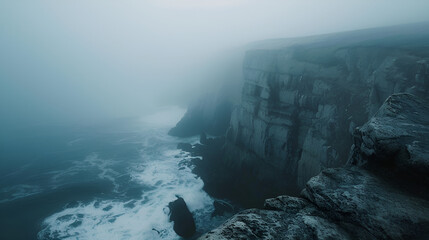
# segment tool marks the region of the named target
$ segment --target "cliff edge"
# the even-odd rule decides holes
[[[340,167],[346,163],[353,140],[353,133],[355,128],[362,125],[375,114],[381,105],[391,94],[405,92],[424,98],[429,97],[429,23],[373,29],[311,37],[283,40],[270,40],[255,44],[254,49],[248,51],[244,59],[243,70],[244,83],[241,102],[231,114],[230,126],[226,136],[224,165],[239,172],[246,168],[258,182],[268,182],[273,193],[282,191],[289,194],[297,194],[309,179],[327,168]]]
[[[427,192],[429,171],[428,153],[429,145],[429,102],[414,95],[404,93],[391,95],[376,113],[366,124],[354,131],[354,144],[346,167],[326,169],[308,181],[299,197],[282,196],[266,200],[264,209],[251,209],[238,213],[218,228],[204,235],[199,239],[429,239],[429,196]]]

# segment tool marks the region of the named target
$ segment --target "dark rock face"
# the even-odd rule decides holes
[[[388,96],[395,93],[407,92],[422,98],[429,98],[429,23],[374,29],[304,38],[271,40],[255,43],[245,56],[243,67],[241,102],[229,101],[225,106],[222,95],[220,90],[190,106],[186,115],[169,134],[180,136],[196,135],[205,132],[209,134],[222,135],[227,129],[225,144],[217,148],[215,157],[205,157],[211,163],[201,163],[199,171],[208,188],[226,192],[221,198],[238,199],[240,203],[246,206],[254,206],[262,204],[263,200],[282,194],[297,196],[310,178],[320,173],[323,169],[343,166],[347,161],[354,138],[354,131],[357,126],[361,126],[373,116]],[[408,154],[419,148],[420,143],[416,141],[399,154],[406,160]],[[210,131],[214,125],[221,126],[219,131]],[[426,179],[425,170],[417,175]],[[248,196],[245,200],[239,199],[239,195]],[[202,137],[202,144],[210,145]],[[233,109],[231,103],[237,103]],[[412,157],[412,162],[418,157]],[[215,173],[208,173],[212,169]]]
[[[201,237],[200,239],[293,239],[351,239],[351,235],[340,226],[335,223],[331,222],[323,212],[317,210],[317,208],[306,200],[293,197],[284,196],[267,200],[266,207],[272,210],[249,209],[237,214],[218,228]]]
[[[429,201],[419,198],[395,188],[388,183],[367,171],[359,169],[329,169],[325,170],[320,174],[309,181],[303,193],[304,196],[317,206],[320,210],[329,214],[333,221],[339,221],[363,228],[377,239],[414,239],[418,237],[429,236]]]
[[[393,95],[387,99],[385,103],[374,116],[371,120],[361,127],[356,129],[354,136],[355,140],[355,144],[350,161],[350,164],[358,165],[370,169],[377,170],[377,166],[383,166],[384,169],[388,169],[389,175],[396,174],[417,178],[420,185],[429,185],[429,140],[428,136],[429,130],[429,107],[427,103],[409,94],[400,94],[398,95]]]
[[[241,104],[233,111],[225,147],[225,165],[239,172],[246,167],[258,181],[269,182],[273,192],[280,191],[291,193],[298,193],[309,179],[325,168],[342,166],[346,163],[353,140],[354,127],[363,125],[375,113],[388,96],[394,93],[407,92],[423,97],[429,96],[429,47],[422,42],[429,41],[429,32],[422,27],[421,34],[403,29],[383,29],[330,35],[310,38],[286,40],[261,44],[246,54],[243,69],[244,81]]]
[[[216,216],[220,216],[225,214],[226,213],[231,213],[235,211],[233,206],[229,203],[225,201],[219,200],[215,200],[213,204],[215,210],[214,211],[213,210],[212,217]]]
[[[194,219],[192,214],[189,210],[183,198],[179,197],[174,201],[169,203],[170,215],[170,221],[174,221],[174,230],[179,236],[184,237],[186,238],[191,237],[195,234],[196,230]]]
[[[180,143],[177,145],[177,149],[180,149],[187,152],[192,152],[193,147],[192,146],[191,144],[187,143]]]
[[[347,167],[323,170],[319,175],[310,179],[301,194],[301,198],[284,196],[266,200],[264,210],[252,209],[241,212],[216,229],[201,237],[201,239],[429,239],[429,197],[427,193],[428,185],[423,174],[428,165],[428,158],[425,154],[429,146],[429,135],[427,118],[429,114],[427,107],[429,103],[409,94],[398,94],[389,97],[374,117],[356,132],[354,145]],[[423,188],[414,189],[414,185],[419,185]],[[411,152],[408,154],[401,153],[406,150]],[[407,177],[415,174],[420,177]],[[414,147],[417,143],[419,148]],[[425,189],[422,194],[421,189]]]
[[[224,160],[225,137],[218,137],[216,138],[208,138],[204,140],[204,144],[196,144],[192,146],[189,144],[179,144],[178,148],[188,152],[195,157],[202,157],[202,160],[199,158],[192,162],[195,167],[192,172],[199,176],[204,182],[204,190],[213,197],[221,199],[229,199],[236,203],[242,207],[252,207],[261,206],[266,198],[272,197],[273,191],[269,186],[271,182],[265,181],[261,181],[253,176],[250,167],[243,165],[241,172],[224,164]],[[275,196],[283,193],[281,192],[275,192]],[[281,181],[280,178],[275,180]]]
[[[213,135],[223,135],[228,127],[232,110],[232,104],[229,99],[224,99],[223,96],[213,95],[215,96],[207,96],[198,100],[189,106],[187,111],[182,119],[178,122],[176,126],[169,131],[169,135],[181,137],[187,137],[197,135],[202,132],[206,132]]]
[[[254,50],[248,51],[244,60],[243,73],[244,82],[241,97],[241,102],[232,112],[225,143],[220,146],[214,146],[203,138],[201,142],[209,148],[209,154],[203,154],[203,162],[199,163],[196,170],[204,181],[206,190],[214,196],[234,200],[246,207],[260,206],[266,198],[271,198],[281,194],[298,195],[309,179],[327,168],[343,166],[347,161],[354,138],[354,131],[357,126],[361,126],[374,114],[389,95],[399,92],[408,92],[427,99],[429,95],[429,46],[423,42],[429,42],[429,25],[419,26],[420,35],[413,29],[370,30],[308,38],[271,41],[256,46]],[[416,143],[406,151],[400,151],[404,158],[420,143]],[[423,171],[420,176],[426,176]]]

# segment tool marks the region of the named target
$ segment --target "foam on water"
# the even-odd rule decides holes
[[[109,199],[99,199],[86,203],[80,203],[76,206],[66,208],[52,215],[44,220],[43,228],[38,235],[39,239],[128,239],[181,239],[174,233],[172,224],[169,220],[168,203],[176,199],[176,195],[183,197],[196,220],[197,229],[201,232],[209,230],[214,225],[219,224],[220,219],[212,219],[210,215],[213,210],[213,199],[202,190],[203,186],[202,180],[192,173],[190,161],[186,154],[176,149],[177,142],[184,141],[167,135],[167,129],[157,129],[146,132],[142,140],[141,157],[140,161],[129,166],[129,175],[132,182],[136,183],[144,189],[140,197],[135,199],[125,199],[120,197]],[[70,174],[84,166],[99,166],[101,171],[98,177],[110,180],[115,183],[116,172],[110,168],[114,165],[109,161],[102,159],[96,154],[91,154],[80,164],[76,164],[74,170],[66,174]],[[190,143],[196,142],[198,138],[191,138],[184,140]]]

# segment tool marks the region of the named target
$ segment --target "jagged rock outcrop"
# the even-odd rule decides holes
[[[311,179],[304,190],[303,195],[308,199],[322,211],[328,213],[333,222],[340,222],[343,224],[350,224],[350,228],[357,226],[363,229],[376,239],[413,239],[424,236],[429,237],[429,201],[412,195],[413,194],[396,187],[388,181],[377,176],[365,170],[359,169],[348,169],[340,168],[338,169],[327,169],[317,176]],[[407,184],[415,184],[412,181]]]
[[[291,193],[299,191],[309,179],[325,168],[341,166],[345,164],[353,141],[352,135],[355,127],[363,124],[373,115],[388,96],[394,93],[407,92],[423,97],[429,96],[429,27],[427,23],[408,26],[376,29],[298,39],[268,41],[260,44],[246,54],[243,68],[244,82],[241,105],[233,111],[225,145],[225,165],[238,170],[247,169],[260,181],[270,182],[274,192],[278,190]]]
[[[350,164],[358,165],[375,171],[380,170],[379,167],[383,166],[381,174],[400,175],[404,177],[418,179],[419,185],[429,185],[429,111],[429,106],[424,103],[420,100],[411,95],[401,94],[399,95],[392,95],[378,111],[371,120],[361,127],[356,129],[354,136],[355,145],[353,146]]]
[[[182,237],[188,238],[193,236],[194,235],[196,231],[196,227],[194,219],[192,214],[189,210],[186,204],[186,203],[182,197],[177,196],[177,199],[169,203],[168,208],[169,206],[170,212],[170,221],[174,222],[173,228],[176,233],[177,234]]]
[[[324,213],[317,210],[317,208],[309,202],[300,198],[286,196],[282,196],[275,199],[270,199],[265,202],[266,210],[254,209],[246,210],[234,216],[220,227],[199,238],[202,239],[318,239],[350,239],[349,234],[338,225],[329,221]]]
[[[310,179],[301,194],[301,198],[284,196],[266,200],[264,210],[256,209],[246,210],[236,215],[216,229],[204,235],[199,239],[429,239],[429,204],[428,183],[424,180],[427,176],[428,158],[427,154],[429,134],[427,130],[429,123],[428,101],[424,101],[413,95],[407,94],[396,94],[388,98],[378,112],[362,127],[355,131],[354,142],[348,165],[343,168],[325,169],[317,176]],[[420,177],[408,177],[415,174]]]

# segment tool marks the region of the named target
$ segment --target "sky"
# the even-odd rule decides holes
[[[429,1],[424,0],[257,0],[64,0],[0,0],[0,119],[2,127],[48,124],[62,124],[80,122],[96,122],[103,119],[138,116],[162,106],[178,104],[183,105],[198,94],[198,89],[213,77],[213,72],[207,71],[216,59],[250,42],[264,39],[302,36],[424,21],[429,21]]]

